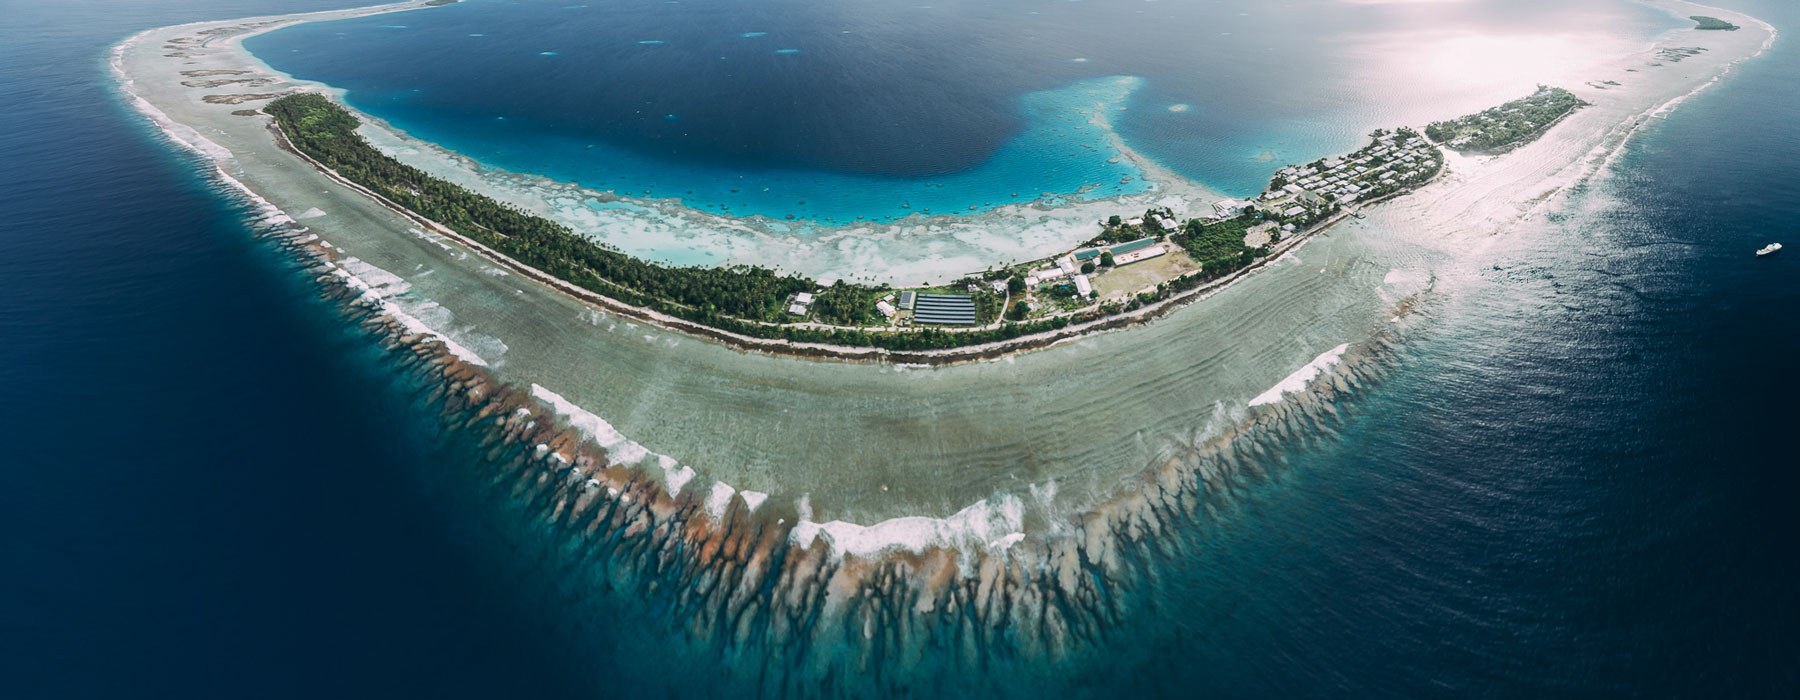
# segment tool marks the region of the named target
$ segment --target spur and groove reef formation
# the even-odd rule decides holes
[[[466,447],[473,483],[525,520],[519,548],[557,559],[579,551],[566,576],[599,583],[621,597],[652,603],[690,652],[724,661],[722,668],[771,695],[836,696],[874,688],[887,693],[933,682],[920,668],[966,671],[995,665],[1090,658],[1144,611],[1140,589],[1155,585],[1162,567],[1197,556],[1202,545],[1180,536],[1197,522],[1229,517],[1247,485],[1277,476],[1290,454],[1345,417],[1339,402],[1381,381],[1429,290],[1396,305],[1394,320],[1281,402],[1255,408],[1237,427],[1127,479],[1117,496],[1084,513],[1067,515],[1053,533],[973,550],[940,546],[859,554],[837,551],[829,540],[807,531],[793,506],[778,500],[751,501],[738,492],[719,502],[699,488],[672,489],[641,469],[616,463],[605,449],[531,395],[460,357],[442,338],[390,317],[379,296],[343,268],[352,261],[294,225],[266,233],[300,260],[327,300],[389,353],[397,370],[425,387],[419,401],[439,415],[449,438]]]

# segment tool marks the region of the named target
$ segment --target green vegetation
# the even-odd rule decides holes
[[[886,318],[880,314],[875,305],[879,298],[890,292],[887,287],[871,287],[847,283],[841,280],[830,287],[816,294],[811,309],[813,316],[821,322],[838,325],[865,325],[886,324]]]
[[[1172,237],[1173,241],[1182,246],[1195,261],[1201,264],[1203,272],[1215,276],[1244,267],[1265,251],[1245,245],[1244,240],[1247,230],[1263,221],[1259,215],[1247,214],[1235,218],[1206,224],[1197,219],[1188,221],[1181,232]]]
[[[1575,109],[1588,104],[1564,89],[1540,86],[1534,94],[1481,112],[1445,122],[1433,122],[1424,130],[1427,136],[1462,153],[1495,154],[1507,151],[1534,140],[1552,124]]]
[[[1001,317],[1006,298],[990,291],[982,291],[973,295],[978,321],[983,324],[990,323]]]
[[[427,6],[443,6],[459,2],[461,0],[428,0],[424,4]]]
[[[410,211],[440,223],[463,236],[551,276],[622,303],[642,307],[714,329],[750,337],[904,351],[945,349],[1004,341],[1097,320],[1176,295],[1245,268],[1270,251],[1243,243],[1248,228],[1277,218],[1259,211],[1219,222],[1188,221],[1180,227],[1159,223],[1175,217],[1167,208],[1147,211],[1138,225],[1114,216],[1102,223],[1103,237],[1114,242],[1165,233],[1203,267],[1197,271],[1162,281],[1153,289],[1127,299],[1090,305],[1069,284],[1050,287],[1038,304],[1075,313],[1031,319],[1039,310],[1023,301],[1029,283],[1019,273],[1030,265],[1005,266],[928,292],[971,294],[982,325],[1006,319],[996,327],[947,329],[935,327],[890,329],[874,304],[895,289],[840,281],[822,290],[814,280],[758,267],[673,267],[642,260],[579,234],[565,226],[436,178],[381,153],[355,132],[360,122],[350,113],[320,94],[306,93],[279,98],[264,107],[296,149],[345,178]],[[1435,147],[1426,156],[1405,145],[1418,135],[1403,128],[1352,156],[1354,162],[1325,168],[1323,160],[1309,167],[1332,172],[1296,171],[1291,179],[1307,187],[1340,187],[1320,180],[1334,172],[1331,183],[1362,182],[1361,201],[1425,181],[1443,165]],[[1329,191],[1312,199],[1304,216],[1287,217],[1298,225],[1310,225],[1339,210],[1336,196]],[[814,292],[809,324],[787,312],[799,292]],[[1081,266],[1085,274],[1114,265],[1110,251]],[[1014,303],[987,283],[1004,279]]]
[[[435,178],[380,153],[355,133],[358,119],[320,94],[305,93],[279,98],[265,107],[297,149],[343,176],[409,210],[436,221],[465,236],[536,269],[606,297],[719,329],[752,337],[903,350],[941,349],[997,341],[1067,326],[1066,318],[956,333],[933,329],[902,331],[802,327],[790,324],[784,304],[794,293],[818,289],[815,281],[796,275],[783,276],[764,268],[737,265],[729,268],[669,267],[641,260],[577,234],[566,227]],[[874,315],[873,301],[886,290],[841,282],[817,294],[814,313],[826,321],[851,322]],[[978,309],[990,317],[999,314],[999,302],[977,300]]]
[[[1714,17],[1696,15],[1688,17],[1697,23],[1696,29],[1703,30],[1719,30],[1730,31],[1739,29],[1738,26]]]
[[[579,235],[561,225],[430,176],[378,152],[356,133],[357,119],[322,95],[306,92],[272,101],[265,110],[274,115],[294,146],[343,176],[405,207],[523,263],[596,292],[632,303],[667,301],[708,314],[727,314],[753,320],[781,320],[784,314],[783,303],[793,293],[812,290],[818,285],[797,275],[780,276],[768,269],[745,266],[724,268],[668,267],[644,261]]]

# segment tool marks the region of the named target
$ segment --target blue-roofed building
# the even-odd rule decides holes
[[[1155,243],[1156,238],[1144,238],[1104,248],[1091,248],[1077,251],[1071,255],[1077,262],[1084,262],[1097,259],[1104,252],[1108,252],[1116,257],[1145,247]]]
[[[1144,238],[1120,244],[1111,247],[1109,250],[1115,257],[1149,246],[1155,242],[1155,238]]]

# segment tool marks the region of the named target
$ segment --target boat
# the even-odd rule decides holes
[[[1762,257],[1774,254],[1782,249],[1782,244],[1778,243],[1772,243],[1756,251],[1757,257]]]

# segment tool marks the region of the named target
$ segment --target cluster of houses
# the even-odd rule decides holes
[[[1271,188],[1254,200],[1226,199],[1213,203],[1214,220],[1234,219],[1256,208],[1268,220],[1246,231],[1245,244],[1256,248],[1276,239],[1276,232],[1291,233],[1314,223],[1343,205],[1379,196],[1428,179],[1441,167],[1441,154],[1426,139],[1409,130],[1378,132],[1372,144],[1344,157],[1321,160],[1305,166],[1291,166],[1279,171]],[[1069,283],[1082,300],[1096,296],[1088,266],[1109,255],[1113,266],[1123,266],[1164,255],[1170,251],[1168,244],[1158,243],[1158,233],[1174,233],[1181,229],[1170,210],[1151,210],[1143,217],[1120,221],[1115,217],[1111,226],[1128,232],[1139,231],[1151,236],[1109,246],[1104,242],[1054,258],[1048,266],[1027,272],[1028,287],[1043,290]],[[902,291],[885,295],[876,302],[876,309],[891,322],[903,322],[902,315],[909,311],[911,322],[944,325],[974,325],[977,321],[973,297],[959,294],[931,294]],[[788,310],[795,315],[807,316],[814,296],[810,293],[797,293]],[[995,295],[1007,295],[1007,279],[991,281]],[[969,285],[971,294],[982,288]]]
[[[1091,262],[1098,263],[1104,254],[1110,254],[1115,267],[1127,265],[1160,256],[1168,252],[1167,246],[1157,242],[1156,238],[1143,238],[1110,246],[1102,245],[1081,249],[1054,259],[1053,266],[1031,271],[1029,281],[1033,287],[1042,288],[1058,285],[1066,281],[1073,284],[1078,296],[1085,298],[1093,297],[1094,292],[1090,276],[1081,271],[1085,264]],[[1177,230],[1173,220],[1161,215],[1157,225],[1168,231]],[[1134,226],[1142,226],[1142,219],[1134,219],[1125,223]]]
[[[1437,150],[1415,133],[1403,130],[1378,136],[1372,144],[1344,157],[1327,159],[1305,166],[1292,166],[1280,171],[1277,180],[1282,186],[1272,188],[1261,196],[1258,207],[1285,220],[1305,220],[1330,207],[1331,203],[1350,204],[1361,199],[1387,193],[1400,186],[1421,181],[1431,176],[1439,166]],[[1240,214],[1245,203],[1228,201]]]
[[[814,301],[814,294],[807,292],[800,292],[794,296],[788,308],[788,313],[799,316],[805,316],[809,313],[810,307]]]

